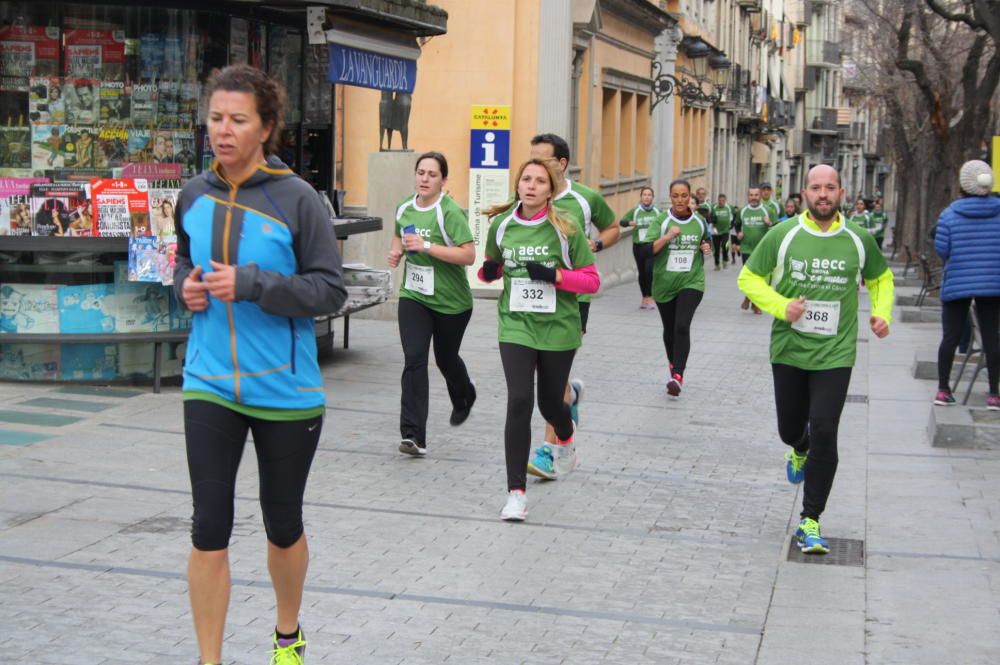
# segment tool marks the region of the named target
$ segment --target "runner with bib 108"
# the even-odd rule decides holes
[[[803,553],[826,554],[830,547],[820,533],[819,521],[830,493],[838,465],[837,434],[856,355],[858,331],[858,274],[864,278],[871,298],[870,328],[878,339],[889,335],[894,290],[892,273],[870,233],[845,219],[839,212],[842,189],[839,174],[830,166],[818,165],[808,171],[804,193],[808,210],[797,217],[781,223],[764,237],[738,276],[739,287],[758,307],[774,316],[770,348],[779,436],[791,448],[786,455],[786,476],[793,485],[805,481],[801,519],[795,535]]]
[[[583,230],[554,207],[554,183],[558,180],[557,165],[552,159],[531,159],[518,169],[516,200],[485,211],[492,219],[486,240],[485,259],[478,276],[486,283],[503,278],[503,289],[498,300],[499,348],[508,390],[506,422],[504,432],[508,498],[500,516],[507,521],[523,521],[527,514],[526,483],[531,441],[534,384],[537,373],[539,412],[554,429],[558,442],[548,445],[557,459],[572,450],[575,428],[570,408],[563,398],[575,353],[583,342],[577,294],[597,292],[601,280],[594,264],[594,256]]]
[[[641,245],[641,255],[654,257],[653,281],[653,296],[660,314],[663,327],[663,340],[669,364],[669,377],[665,388],[671,397],[679,396],[690,348],[690,326],[705,289],[704,257],[711,255],[711,238],[706,221],[692,209],[690,184],[684,180],[675,180],[670,186],[671,208],[660,216],[647,232],[645,244]]]
[[[459,426],[466,420],[476,399],[476,391],[459,352],[466,328],[471,318],[473,302],[465,268],[475,261],[473,238],[464,210],[442,191],[448,176],[448,164],[443,154],[429,151],[417,157],[414,175],[417,192],[397,207],[395,230],[388,258],[389,266],[395,268],[405,258],[405,276],[399,293],[398,326],[404,357],[404,367],[401,379],[400,452],[421,457],[427,453],[427,424],[429,406],[428,358],[432,340],[436,364],[444,377],[452,406],[450,425]]]

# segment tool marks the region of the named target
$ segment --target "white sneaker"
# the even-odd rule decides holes
[[[556,477],[561,478],[567,475],[575,469],[577,465],[577,456],[575,442],[571,440],[570,442],[563,444],[548,444],[552,452],[552,462]]]
[[[507,501],[501,512],[501,519],[505,521],[524,521],[527,515],[527,501],[525,492],[518,490],[510,490]]]

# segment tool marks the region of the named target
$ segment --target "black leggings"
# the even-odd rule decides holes
[[[398,327],[404,355],[404,367],[401,379],[400,433],[402,438],[409,438],[426,445],[426,425],[429,407],[429,391],[428,360],[432,339],[436,364],[445,379],[451,403],[456,408],[465,408],[473,397],[474,391],[465,365],[458,353],[472,313],[471,309],[458,314],[445,314],[438,312],[411,298],[399,298],[398,307]]]
[[[801,452],[810,452],[804,469],[805,477],[801,517],[818,520],[825,508],[839,462],[837,444],[839,422],[846,399],[852,368],[840,368],[812,371],[781,364],[773,364],[772,368],[779,435],[783,442]]]
[[[641,244],[633,244],[632,250],[636,264],[638,276],[638,281],[642,297],[647,298],[651,296],[651,291],[653,275],[653,267],[654,261],[653,257],[640,256]]]
[[[966,324],[972,298],[962,298],[954,300],[942,302],[942,322],[943,334],[938,353],[939,390],[950,390],[950,378],[956,348]],[[975,297],[975,305],[980,333],[986,357],[989,394],[998,394],[998,383],[1000,383],[1000,296]]]
[[[267,539],[282,549],[294,545],[303,534],[302,507],[306,482],[322,429],[323,416],[293,421],[272,421],[249,417],[212,402],[200,400],[184,401],[186,447],[194,510],[191,534],[194,547],[203,551],[227,549],[233,526],[235,486],[238,468],[247,438],[248,431],[252,432],[258,464],[259,496]]]
[[[668,360],[673,366],[672,372],[683,375],[690,350],[691,339],[690,328],[695,312],[700,303],[704,292],[692,289],[682,289],[673,300],[666,302],[656,302],[659,311],[663,327],[663,340]]]
[[[573,435],[573,426],[569,405],[564,402],[564,394],[576,350],[562,351],[543,351],[517,344],[501,342],[499,346],[508,392],[506,425],[504,435],[508,486],[508,490],[525,489],[527,468],[531,445],[531,423],[534,399],[534,380],[537,369],[538,385],[538,407],[544,419],[551,424],[560,440],[567,440]]]
[[[714,263],[717,268],[720,264],[720,256],[722,264],[727,264],[729,259],[725,246],[728,239],[728,234],[723,234],[721,235],[713,235],[712,238]]]

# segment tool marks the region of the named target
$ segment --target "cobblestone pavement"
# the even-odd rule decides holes
[[[800,498],[784,478],[782,445],[777,440],[767,347],[769,319],[739,310],[734,270],[708,273],[708,291],[693,324],[694,345],[681,400],[669,401],[665,394],[666,365],[657,313],[638,310],[638,290],[632,282],[609,290],[593,304],[590,330],[572,373],[587,382],[578,442],[582,466],[568,478],[554,483],[529,482],[529,522],[511,525],[497,519],[504,500],[503,427],[506,393],[496,345],[495,303],[479,300],[462,352],[480,392],[472,417],[462,428],[449,428],[446,390],[432,368],[429,456],[416,460],[396,453],[401,356],[395,322],[355,320],[351,348],[325,363],[329,411],[307,494],[306,518],[312,557],[302,623],[309,639],[309,664],[766,663],[955,663],[983,665],[1000,661],[1000,452],[931,449],[925,433],[934,384],[915,380],[908,371],[916,351],[936,345],[936,324],[898,324],[888,340],[876,340],[862,327],[858,360],[841,429],[841,467],[824,521],[824,535],[866,541],[864,566],[809,565],[786,560]],[[0,445],[0,649],[36,665],[194,664],[197,657],[184,583],[190,510],[179,391],[61,389],[53,386],[1,384],[7,415],[1,431],[36,434],[29,445]],[[266,664],[273,616],[253,454],[246,454],[241,471],[231,552],[234,582],[225,653],[227,663]],[[19,414],[69,416],[43,424],[9,424]]]

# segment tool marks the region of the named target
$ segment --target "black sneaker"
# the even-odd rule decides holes
[[[463,408],[453,408],[449,421],[451,426],[460,426],[467,420],[470,414],[477,397],[474,383],[470,383],[471,392],[468,400]]]
[[[413,439],[407,438],[403,438],[400,443],[398,449],[402,453],[403,453],[418,457],[426,455],[426,444],[418,443]]]

